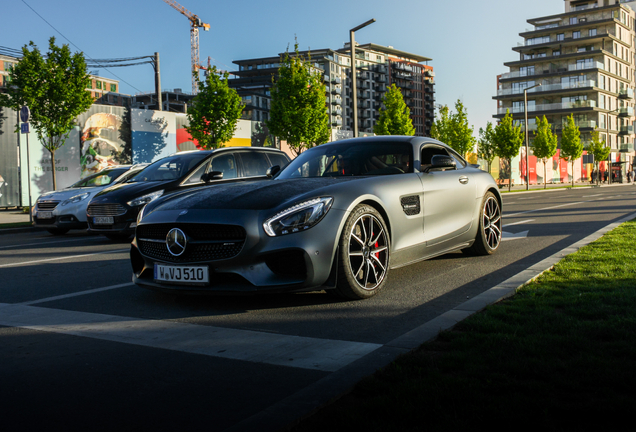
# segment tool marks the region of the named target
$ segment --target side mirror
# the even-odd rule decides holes
[[[456,163],[454,159],[450,156],[444,155],[434,155],[431,160],[431,166],[427,168],[427,172],[439,170],[456,169]]]
[[[215,180],[219,180],[223,179],[223,172],[219,171],[210,171],[212,172],[205,173],[201,176],[201,180],[206,183]]]
[[[268,178],[270,178],[277,174],[281,169],[279,165],[275,165],[267,169],[266,174]]]

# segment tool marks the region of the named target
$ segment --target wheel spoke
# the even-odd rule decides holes
[[[363,256],[363,253],[360,251],[356,252],[350,252],[349,255],[352,256]]]
[[[364,241],[357,236],[352,232],[351,234],[351,238],[352,237],[362,246],[364,246]]]
[[[380,238],[384,233],[384,229],[382,227],[380,232],[375,239],[376,240],[372,240],[371,244],[373,244],[377,243]]]
[[[365,261],[363,258],[362,263],[360,267],[356,273],[355,272],[355,277],[358,278],[358,276],[363,269],[366,259]]]
[[[372,257],[377,263],[381,268],[383,273],[386,270],[385,267],[379,259],[374,255],[372,255]]]
[[[365,259],[366,266],[366,270],[365,279],[363,287],[366,288],[367,288],[368,282],[369,271],[369,267],[370,263],[368,259],[366,261]]]
[[[373,249],[369,252],[372,254],[376,254],[384,251],[388,249],[387,248],[386,246],[382,246],[375,249]]]
[[[364,222],[364,219],[361,219],[360,222],[361,228],[362,226],[363,238],[364,236],[363,241],[364,242],[363,244],[367,242],[368,237],[366,229]]]
[[[373,231],[373,218],[371,217],[368,219],[370,220],[369,225],[369,238],[371,239],[369,242],[369,246],[372,244],[373,240],[372,241]]]

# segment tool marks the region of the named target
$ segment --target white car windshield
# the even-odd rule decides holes
[[[70,186],[70,188],[90,187],[94,187],[108,185],[110,184],[127,171],[128,171],[128,168],[118,168],[114,169],[107,169],[100,172],[92,175],[81,180]]]

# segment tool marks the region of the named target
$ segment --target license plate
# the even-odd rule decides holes
[[[114,218],[112,217],[94,217],[93,219],[93,223],[96,225],[110,225],[114,224]]]
[[[205,284],[209,282],[209,272],[207,266],[172,266],[157,264],[154,265],[154,279],[158,282],[167,282],[187,284]]]
[[[40,219],[49,219],[53,218],[53,216],[52,212],[48,211],[38,211],[37,213],[37,217]]]

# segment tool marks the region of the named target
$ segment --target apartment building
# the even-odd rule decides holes
[[[520,34],[524,41],[512,49],[519,55],[518,59],[504,64],[510,70],[497,78],[497,113],[494,117],[501,120],[508,109],[517,123],[524,126],[525,109],[523,93],[527,93],[528,105],[528,129],[531,135],[536,129],[535,118],[545,116],[560,136],[566,118],[572,114],[579,129],[583,143],[589,142],[591,132],[597,129],[612,149],[611,159],[615,170],[621,170],[623,176],[633,162],[634,152],[634,88],[636,84],[635,71],[635,2],[612,0],[565,0],[565,13],[526,20],[534,27]]]
[[[425,136],[429,134],[434,117],[434,74],[432,66],[421,64],[432,59],[374,44],[356,45],[357,102],[359,129],[359,133],[373,133],[373,127],[378,119],[383,96],[388,86],[393,82],[400,88],[411,111],[411,115],[416,131],[416,135]],[[353,131],[353,112],[350,46],[346,43],[344,48],[338,50],[324,49],[299,52],[305,58],[309,58],[314,68],[322,73],[326,87],[327,108],[332,129],[347,131]],[[244,117],[256,121],[265,121],[269,119],[269,108],[271,104],[271,96],[272,76],[276,77],[282,55],[274,57],[235,61],[240,70],[231,73],[237,78],[229,79],[229,85],[237,90],[246,105]]]
[[[9,56],[0,54],[0,88],[7,86],[8,82],[9,72],[15,63],[16,64],[20,59],[13,57]]]

